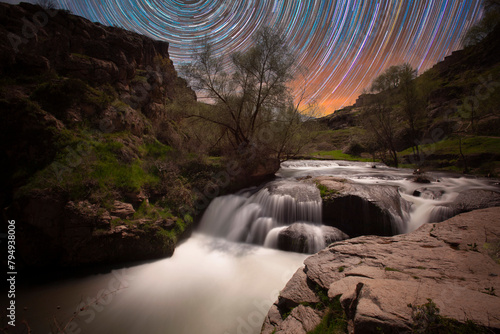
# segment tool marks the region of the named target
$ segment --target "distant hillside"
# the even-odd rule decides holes
[[[419,142],[423,149],[422,158],[419,164],[431,168],[448,168],[462,170],[466,164],[479,174],[500,175],[500,88],[500,27],[493,31],[479,44],[455,52],[416,78],[415,83],[419,93],[419,100],[415,102],[421,104],[423,112],[419,120]],[[327,151],[339,151],[371,158],[370,150],[363,135],[363,120],[362,113],[381,101],[388,104],[397,111],[403,101],[397,100],[397,91],[386,91],[376,94],[366,94],[359,97],[354,105],[337,111],[318,120],[334,132],[323,133],[313,149],[321,151],[314,156],[331,157]],[[414,163],[409,150],[412,145],[405,128],[405,121],[401,117],[396,128],[397,148],[402,163]],[[459,150],[460,143],[464,145],[461,155]]]

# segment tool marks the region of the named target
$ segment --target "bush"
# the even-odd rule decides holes
[[[348,145],[344,150],[343,153],[348,154],[354,156],[361,156],[361,153],[366,152],[366,148],[356,141],[350,141]]]
[[[412,310],[412,333],[447,334],[454,334],[461,333],[466,334],[487,333],[488,331],[483,327],[478,325],[469,319],[466,323],[461,323],[454,319],[447,318],[440,315],[440,310],[432,300],[427,298],[428,302],[422,305],[415,306],[411,304],[407,304]]]

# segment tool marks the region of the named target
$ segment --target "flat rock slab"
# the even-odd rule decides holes
[[[426,304],[430,298],[440,310],[440,315],[463,323],[468,320],[496,331],[500,330],[500,208],[488,208],[458,215],[442,223],[424,225],[412,233],[390,237],[366,236],[337,242],[305,260],[305,267],[298,270],[281,293],[265,321],[262,333],[285,333],[293,323],[294,332],[307,332],[314,324],[319,325],[321,315],[313,309],[294,312],[299,305],[303,307],[316,300],[314,296],[319,290],[327,291],[330,299],[339,298],[348,319],[350,331],[357,333],[375,333],[378,328],[386,332],[411,332],[413,322],[410,304],[414,306]],[[291,313],[284,320],[276,314]],[[287,320],[292,313],[293,319]]]

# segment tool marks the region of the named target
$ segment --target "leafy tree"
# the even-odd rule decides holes
[[[400,84],[400,66],[395,65],[390,67],[383,73],[374,79],[370,90],[373,92],[381,92],[386,90],[393,89],[397,88]]]
[[[300,135],[296,132],[301,128],[302,121],[300,112],[302,97],[296,105],[289,87],[297,72],[296,58],[290,51],[284,39],[276,32],[267,27],[260,30],[255,34],[253,46],[245,52],[235,52],[230,57],[232,73],[224,71],[224,57],[216,55],[211,44],[205,41],[199,52],[195,53],[193,61],[181,67],[182,74],[189,80],[191,85],[201,96],[212,102],[213,108],[191,116],[200,118],[220,126],[222,135],[226,138],[233,150],[251,147],[256,147],[260,154],[273,156],[283,160],[297,150]]]

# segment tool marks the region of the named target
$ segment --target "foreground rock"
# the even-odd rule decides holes
[[[425,304],[437,312],[432,303],[440,310],[439,316],[454,319],[460,323],[473,322],[477,328],[482,326],[495,332],[500,332],[500,298],[498,294],[500,287],[500,208],[489,208],[459,215],[440,224],[426,224],[410,234],[388,237],[366,236],[335,243],[324,250],[306,259],[304,268],[299,269],[288,283],[269,312],[262,329],[262,333],[306,333],[318,325],[326,312],[325,299],[330,303],[339,300],[347,322],[349,332],[360,333],[409,333],[417,325],[415,316]]]
[[[357,184],[345,179],[323,176],[312,179],[320,186],[326,187],[326,194],[323,195],[323,223],[338,228],[352,237],[363,235],[377,235],[388,236],[404,232],[402,230],[403,223],[409,219],[408,213],[410,209],[411,205],[408,201],[404,200],[399,193],[397,187],[393,186],[373,184],[371,185]]]

